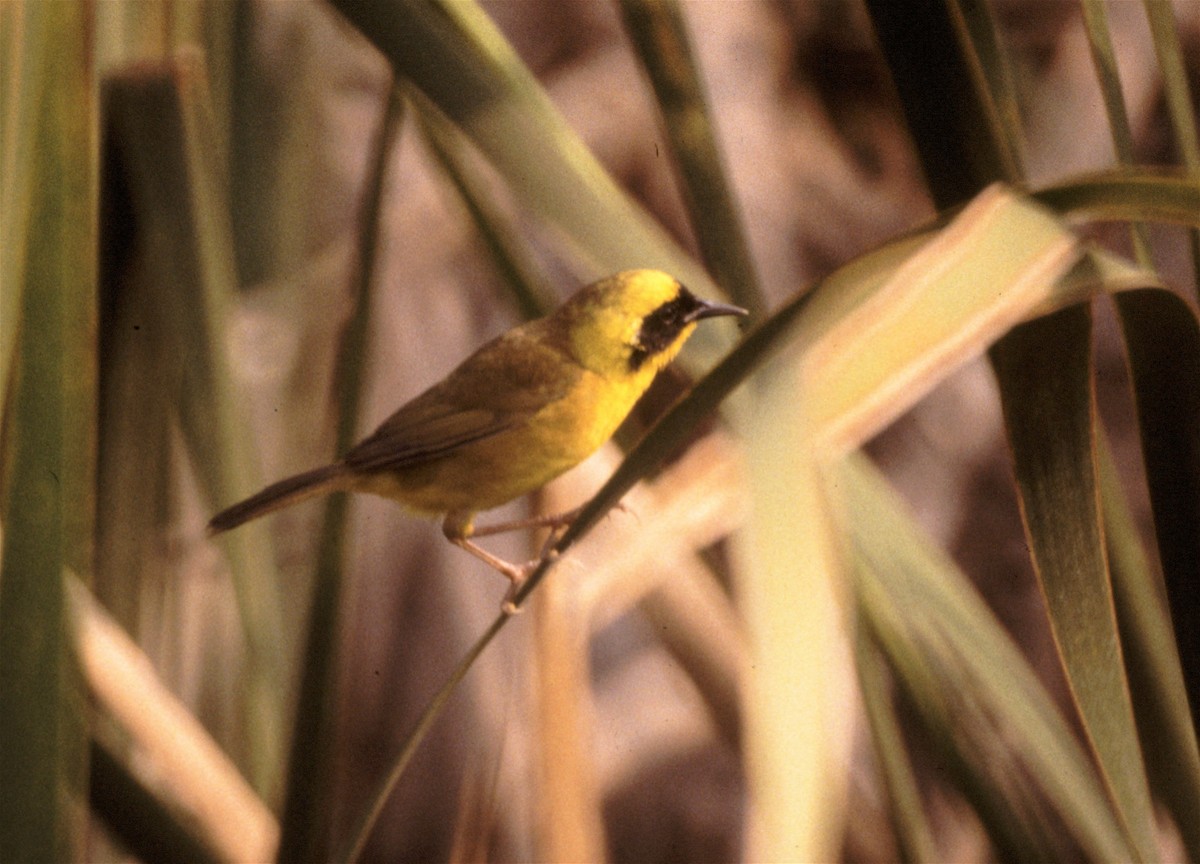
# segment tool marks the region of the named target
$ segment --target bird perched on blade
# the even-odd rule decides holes
[[[366,492],[393,499],[414,512],[444,515],[444,536],[511,579],[510,599],[531,567],[512,565],[481,548],[469,538],[534,524],[562,526],[570,515],[475,529],[473,516],[537,489],[588,457],[612,436],[661,369],[674,358],[702,318],[747,314],[739,307],[700,300],[669,274],[653,270],[625,271],[582,288],[553,313],[510,330],[478,349],[442,380],[400,408],[339,461],[274,483],[255,495],[216,514],[209,523],[209,534],[221,533],[260,516],[316,496],[341,491]]]

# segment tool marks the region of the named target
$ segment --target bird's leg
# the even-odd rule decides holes
[[[450,512],[444,519],[442,528],[444,536],[452,543],[473,555],[506,577],[511,583],[502,603],[502,610],[509,615],[519,611],[515,605],[514,598],[530,573],[545,557],[545,553],[537,559],[518,565],[508,562],[489,552],[471,541],[469,537],[502,533],[493,526],[479,531],[475,530],[472,522],[473,514],[457,512]],[[504,530],[515,530],[518,526],[514,525]]]
[[[473,513],[457,511],[447,513],[442,525],[443,533],[449,541],[473,555],[509,579],[511,585],[501,606],[508,615],[518,611],[513,601],[517,593],[531,572],[547,558],[558,557],[553,546],[567,527],[578,517],[582,510],[582,506],[559,514],[544,515],[478,527],[473,526]],[[472,542],[470,538],[496,535],[530,528],[550,528],[549,533],[537,558],[520,565],[513,564],[500,558]],[[625,504],[618,502],[615,508],[626,512]]]
[[[553,535],[571,524],[582,510],[582,506],[563,513],[538,516],[474,528],[470,531],[470,536],[488,536],[530,528],[550,528]]]

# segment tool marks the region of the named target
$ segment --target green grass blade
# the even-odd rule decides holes
[[[1037,191],[1032,196],[1041,203],[1074,220],[1159,221],[1187,225],[1200,225],[1200,175],[1185,174],[1169,169],[1139,168],[1116,168],[1108,171],[1076,176]]]
[[[347,495],[329,496],[323,522],[295,724],[290,753],[287,788],[277,860],[282,862],[325,861],[330,856],[329,800],[333,783],[333,741],[336,729],[337,664],[342,602],[342,581]],[[400,127],[402,102],[387,94],[359,226],[356,304],[339,352],[336,374],[336,390],[341,396],[336,446],[339,453],[346,452],[356,439],[370,316],[372,288],[387,164]]]
[[[966,35],[959,40],[971,48],[967,62],[978,68],[978,80],[987,82],[982,92],[987,92],[989,105],[985,109],[989,115],[994,115],[993,133],[1002,137],[1001,144],[1008,161],[1019,169],[1024,162],[1021,112],[1009,60],[1001,41],[996,19],[995,4],[989,0],[955,0],[947,5],[957,33]]]
[[[876,761],[886,796],[895,832],[900,861],[909,864],[937,860],[937,850],[932,829],[925,811],[891,690],[891,679],[887,672],[880,646],[872,640],[866,627],[857,627],[855,635],[855,658],[859,681]],[[865,613],[860,607],[857,617],[862,618]]]
[[[1190,860],[1200,860],[1200,823],[1193,816],[1200,811],[1200,754],[1188,705],[1181,666],[1168,613],[1163,604],[1160,582],[1155,578],[1146,559],[1132,514],[1124,496],[1109,493],[1119,482],[1108,446],[1099,448],[1104,523],[1120,637],[1146,769],[1152,790],[1172,815]]]
[[[1088,743],[1093,748],[1105,787],[1116,803],[1121,821],[1142,861],[1154,858],[1153,813],[1122,660],[1100,519],[1098,487],[1094,465],[1091,319],[1088,308],[1075,307],[1018,328],[996,345],[991,354],[1001,391],[1001,399],[1035,568],[1048,608],[1051,625]]]
[[[5,466],[0,513],[0,742],[0,861],[69,861],[82,849],[81,803],[85,789],[86,757],[83,701],[70,647],[64,579],[67,566],[83,564],[90,579],[94,481],[96,347],[95,342],[97,231],[96,97],[87,9],[78,4],[26,4],[5,14],[4,24],[17,23],[27,62],[20,77],[43,82],[36,102],[17,99],[4,130],[6,167],[19,173],[12,182],[30,194],[6,190],[3,200],[22,209],[4,216],[5,228],[19,226],[3,245],[0,273],[16,280],[3,286],[20,320],[8,373],[2,460]]]
[[[1175,143],[1182,165],[1192,174],[1200,173],[1200,140],[1187,68],[1172,4],[1155,0],[1143,0],[1163,81],[1163,88]],[[1192,230],[1190,238],[1196,293],[1200,297],[1200,230]]]
[[[1105,106],[1110,131],[1118,161],[1121,165],[1133,165],[1135,161],[1133,135],[1126,109],[1115,52],[1108,26],[1107,10],[1102,0],[1083,0],[1081,7],[1088,36],[1088,42]],[[1152,266],[1149,239],[1143,226],[1136,224],[1132,226],[1131,235],[1137,260],[1145,266]]]
[[[856,568],[859,595],[872,631],[879,635],[895,671],[929,729],[929,739],[957,764],[968,781],[964,787],[996,841],[1023,860],[1031,854],[1041,858],[1059,842],[1038,832],[1046,814],[1028,809],[1027,776],[1052,804],[1072,837],[1092,860],[1131,860],[1132,850],[1113,822],[1112,811],[1085,755],[1023,657],[969,583],[946,556],[923,538],[894,492],[862,456],[850,456],[837,472],[837,489],[846,505],[846,526],[862,566]]]
[[[718,285],[722,286],[734,301],[751,312],[751,320],[757,320],[766,308],[742,227],[739,209],[725,179],[725,172],[701,78],[688,37],[681,5],[673,0],[623,0],[620,4],[627,31],[656,94],[679,172],[683,195],[703,258]]]
[[[1191,308],[1169,292],[1148,289],[1125,292],[1117,296],[1117,304],[1129,358],[1143,444],[1143,451],[1168,599],[1194,722],[1200,708],[1200,594],[1195,590],[1200,581],[1200,329]]]

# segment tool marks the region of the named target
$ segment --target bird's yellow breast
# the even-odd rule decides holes
[[[399,501],[411,509],[432,514],[454,511],[480,511],[490,509],[541,487],[588,457],[615,433],[654,377],[652,370],[612,380],[584,370],[564,396],[549,403],[521,423],[508,430],[457,448],[443,458],[366,478],[365,490]]]

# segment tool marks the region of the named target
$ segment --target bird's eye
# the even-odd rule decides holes
[[[634,372],[650,358],[670,346],[689,322],[689,317],[701,304],[689,290],[681,286],[678,295],[660,306],[644,318],[635,340],[630,360],[630,367]]]

